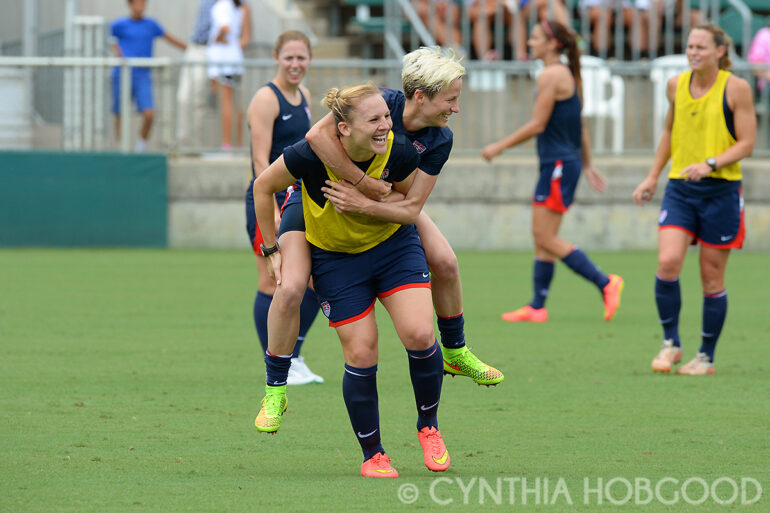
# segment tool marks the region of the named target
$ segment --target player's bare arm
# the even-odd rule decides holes
[[[263,239],[263,244],[269,248],[276,245],[276,229],[273,216],[275,203],[272,195],[288,187],[297,180],[288,170],[284,162],[283,156],[281,156],[259,175],[253,186],[254,204],[257,223]],[[268,268],[270,276],[274,278],[277,284],[281,284],[281,256],[279,250],[268,256]]]
[[[642,205],[646,201],[650,201],[653,197],[655,193],[659,176],[665,166],[669,160],[671,155],[671,135],[673,126],[674,114],[674,101],[678,76],[669,79],[667,84],[666,93],[669,105],[664,128],[661,134],[660,138],[649,174],[637,187],[632,194],[632,199],[636,205]]]
[[[333,115],[329,113],[314,125],[306,135],[306,139],[314,152],[334,173],[355,186],[366,196],[375,200],[382,200],[388,193],[391,187],[390,183],[383,180],[379,180],[368,176],[351,161],[345,152],[337,136]]]
[[[274,121],[279,114],[280,108],[277,97],[269,87],[264,86],[258,90],[252,99],[247,110],[247,122],[250,129],[251,149],[251,156],[254,171],[257,177],[269,166],[269,158],[272,141],[272,134]],[[277,204],[273,200],[274,208],[274,221],[277,227],[280,222],[280,212]]]
[[[607,186],[607,180],[593,165],[590,147],[590,133],[584,119],[581,115],[581,160],[584,173],[591,187],[598,192],[601,193],[605,191]]]
[[[494,143],[487,145],[482,151],[482,157],[490,161],[505,150],[522,143],[544,131],[551,116],[556,99],[560,81],[563,76],[556,68],[546,68],[538,79],[538,93],[536,97],[532,118],[517,130],[508,136]]]
[[[360,214],[375,218],[383,221],[404,224],[412,224],[416,221],[437,180],[438,175],[429,175],[418,168],[404,181],[393,184],[393,188],[398,192],[403,194],[403,198],[396,201],[373,201],[351,187],[329,181],[325,182],[328,186],[323,189],[325,196],[340,212]]]

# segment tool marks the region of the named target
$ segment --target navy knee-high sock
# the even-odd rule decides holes
[[[567,255],[562,260],[571,270],[593,283],[602,291],[609,282],[609,278],[593,263],[583,251],[576,247]]]
[[[447,348],[460,348],[465,345],[464,326],[464,319],[462,311],[459,315],[451,317],[443,317],[437,316],[437,325],[440,333],[442,345]]]
[[[300,320],[299,331],[297,341],[291,357],[299,357],[306,335],[313,323],[319,311],[320,307],[317,295],[313,289],[307,288],[300,306]]]
[[[411,379],[418,412],[417,429],[420,430],[425,427],[438,427],[437,414],[440,398],[443,379],[443,360],[441,351],[437,341],[430,349],[419,351],[407,350]]]
[[[291,361],[291,355],[274,355],[266,351],[265,355],[266,375],[266,384],[272,386],[282,386],[287,384],[287,378]]]
[[[532,308],[539,309],[544,307],[549,292],[549,288],[554,275],[555,266],[553,261],[549,261],[541,260],[536,258],[534,262],[533,275],[533,290],[534,294],[532,300],[529,304]]]
[[[700,352],[706,353],[713,362],[715,349],[717,342],[725,321],[727,310],[727,292],[724,290],[719,293],[704,295],[702,325],[702,342]]]
[[[269,308],[272,301],[273,296],[262,292],[258,291],[254,301],[253,310],[253,314],[254,322],[258,337],[263,350],[263,351],[267,351],[268,345],[268,337],[267,320]]]
[[[352,427],[361,447],[365,462],[379,452],[385,452],[381,444],[376,377],[377,365],[367,368],[358,368],[345,364],[345,371],[342,383],[344,400],[346,405]]]
[[[665,280],[656,275],[655,284],[655,295],[656,303],[659,314],[659,319],[664,331],[664,339],[671,339],[674,346],[679,347],[681,344],[678,329],[678,324],[681,307],[681,294],[679,278],[678,277],[673,280]]]

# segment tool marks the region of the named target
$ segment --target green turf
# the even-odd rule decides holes
[[[770,278],[767,254],[735,252],[728,271],[730,311],[717,353],[717,375],[703,378],[653,375],[649,366],[661,339],[653,297],[654,253],[599,253],[592,255],[604,269],[624,275],[627,285],[616,320],[605,324],[598,291],[558,264],[549,302],[550,318],[545,325],[514,325],[500,321],[500,312],[522,306],[530,296],[531,255],[519,253],[460,253],[468,343],[480,357],[505,371],[506,380],[499,388],[482,388],[463,378],[446,378],[439,421],[452,457],[452,468],[442,475],[426,471],[414,430],[415,415],[406,357],[383,310],[377,310],[381,323],[379,386],[383,442],[401,475],[397,480],[363,479],[357,475],[361,457],[341,396],[342,359],[335,333],[320,318],[309,334],[304,354],[312,369],[326,378],[326,384],[289,388],[289,408],[278,435],[259,435],[252,424],[262,395],[264,370],[250,316],[257,271],[248,251],[0,250],[0,512],[157,511],[161,512],[356,511],[767,511],[770,498],[770,412],[770,315],[767,289]],[[697,508],[680,499],[675,503],[613,506],[606,495],[584,494],[585,479],[591,488],[615,478],[656,482],[669,476],[680,484],[663,484],[660,496],[667,501],[688,477],[712,484],[720,477],[757,479],[765,491],[758,504],[721,506],[709,498]],[[682,337],[687,361],[699,346],[701,300],[696,254],[692,253],[683,272]],[[415,484],[420,496],[408,507],[398,498],[400,488]],[[619,480],[611,490],[611,499],[623,500],[628,488]],[[701,497],[704,485],[694,482],[687,490],[692,501]],[[729,482],[717,485],[717,497],[730,499]],[[522,478],[531,491],[522,505]]]

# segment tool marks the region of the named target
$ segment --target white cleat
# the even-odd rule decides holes
[[[303,357],[301,356],[296,358],[291,358],[291,366],[288,373],[287,382],[288,385],[304,385],[314,383],[324,383],[324,379],[311,371],[305,362]]]

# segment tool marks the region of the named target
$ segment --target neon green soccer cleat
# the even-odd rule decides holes
[[[504,375],[500,371],[493,367],[487,365],[480,361],[465,345],[462,348],[452,349],[442,347],[444,374],[448,374],[453,376],[465,376],[469,377],[479,385],[494,386],[498,384],[504,380]]]
[[[286,394],[286,386],[272,386],[266,385],[266,394],[262,401],[262,406],[255,420],[255,425],[259,432],[274,433],[280,428],[283,413],[285,412],[288,402]]]

